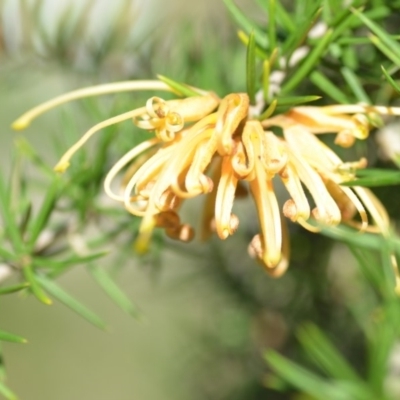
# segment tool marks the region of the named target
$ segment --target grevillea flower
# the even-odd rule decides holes
[[[62,157],[55,169],[62,172],[69,166],[70,158],[93,134],[103,128],[129,119],[138,127],[147,131],[151,136],[124,155],[111,169],[105,178],[105,191],[111,198],[124,205],[127,211],[142,218],[136,245],[138,251],[146,251],[154,227],[164,228],[168,236],[183,241],[191,241],[195,232],[190,225],[181,221],[179,211],[183,200],[206,194],[202,235],[205,239],[212,231],[224,240],[238,229],[239,221],[232,211],[236,194],[247,186],[254,199],[259,219],[260,233],[253,238],[248,251],[257,258],[271,275],[280,276],[287,269],[289,248],[284,219],[287,218],[311,231],[345,222],[357,227],[361,231],[376,230],[384,234],[388,232],[389,219],[383,206],[373,194],[365,188],[340,186],[342,183],[354,179],[356,169],[366,167],[365,159],[345,163],[315,136],[322,133],[336,133],[338,145],[349,146],[357,139],[365,139],[378,114],[400,115],[400,109],[375,106],[353,105],[337,105],[322,107],[296,107],[285,113],[261,121],[249,113],[249,97],[243,93],[230,94],[221,99],[213,93],[191,88],[199,95],[180,99],[166,101],[159,97],[151,97],[144,106],[101,122],[93,127],[73,146]],[[59,104],[82,97],[131,90],[155,90],[174,91],[171,87],[161,81],[138,81],[104,85],[75,91],[45,103],[25,114],[13,124],[14,129],[24,129],[36,116]],[[280,207],[274,189],[274,181],[279,178],[286,188],[290,198]],[[113,180],[125,169],[120,192],[113,190]],[[272,132],[272,127],[281,127],[284,137],[279,137]]]

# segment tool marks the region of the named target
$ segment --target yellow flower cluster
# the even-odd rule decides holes
[[[253,196],[259,219],[260,233],[253,238],[249,246],[249,253],[257,257],[271,275],[280,276],[288,266],[288,245],[283,216],[314,232],[322,226],[334,226],[342,221],[352,224],[362,230],[370,229],[368,214],[378,232],[386,232],[389,224],[387,213],[376,197],[366,188],[340,186],[344,182],[353,179],[355,170],[367,166],[364,158],[347,164],[317,138],[315,134],[336,133],[336,144],[349,147],[356,138],[363,139],[367,137],[375,114],[400,114],[399,109],[358,105],[337,105],[322,107],[296,107],[283,114],[260,120],[250,114],[249,99],[245,93],[232,93],[221,99],[213,93],[195,89],[199,96],[166,101],[158,97],[149,98],[145,106],[102,122],[90,129],[62,158],[55,169],[62,172],[68,167],[71,156],[94,133],[107,126],[129,119],[137,126],[155,134],[124,155],[110,170],[105,180],[105,192],[113,199],[123,204],[127,211],[143,218],[136,244],[137,251],[146,251],[154,227],[162,227],[170,237],[184,241],[190,241],[194,235],[193,228],[180,220],[179,211],[183,201],[203,194],[207,196],[203,218],[203,237],[214,231],[223,240],[237,230],[240,221],[232,212],[235,194],[246,186]],[[36,116],[58,104],[82,97],[128,90],[159,90],[174,91],[161,81],[138,81],[105,85],[75,91],[44,104],[23,115],[13,126],[17,129],[24,128]],[[274,178],[281,179],[290,198],[280,207],[274,189]],[[123,179],[121,192],[116,193],[112,187],[113,179],[129,165]],[[279,127],[283,133],[282,138],[272,132],[272,127]]]

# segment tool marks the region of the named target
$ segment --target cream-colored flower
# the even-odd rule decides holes
[[[389,220],[385,209],[374,195],[366,188],[341,186],[341,183],[354,179],[354,170],[366,167],[365,159],[346,164],[314,135],[324,133],[337,133],[337,144],[348,147],[356,138],[365,139],[378,114],[400,114],[400,109],[357,105],[339,105],[323,107],[295,107],[286,113],[260,121],[249,116],[249,100],[247,94],[235,93],[220,99],[213,93],[195,89],[199,96],[166,101],[159,97],[150,97],[145,106],[101,122],[89,130],[61,159],[55,169],[62,172],[68,167],[70,158],[96,131],[130,118],[137,127],[155,133],[124,155],[111,169],[105,178],[105,191],[113,199],[121,203],[132,214],[143,218],[135,248],[141,252],[146,250],[155,227],[162,227],[170,237],[184,241],[192,240],[194,232],[190,225],[181,221],[179,211],[183,201],[201,195],[206,196],[203,220],[203,238],[213,231],[224,240],[237,230],[240,221],[232,212],[236,194],[246,185],[254,198],[259,219],[260,233],[254,237],[249,246],[249,252],[257,258],[271,275],[279,276],[286,270],[289,260],[289,245],[283,216],[312,231],[346,222],[364,230],[373,228],[382,233],[388,232]],[[81,97],[126,90],[157,90],[174,91],[167,85],[158,81],[138,81],[107,85],[76,91],[44,104],[22,116],[14,125],[16,129],[25,127],[34,117],[54,106]],[[274,179],[280,179],[286,188],[290,198],[280,207],[274,189]],[[126,168],[120,193],[113,190],[113,180]],[[283,129],[283,138],[276,136],[271,130],[274,125]],[[369,223],[368,216],[372,217],[373,225]],[[358,214],[360,218],[357,222],[353,218]]]

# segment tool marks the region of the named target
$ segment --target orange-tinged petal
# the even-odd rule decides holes
[[[255,127],[259,132],[261,139],[260,156],[260,160],[264,167],[270,179],[283,169],[287,163],[288,160],[287,153],[284,148],[282,141],[275,136],[272,132],[264,132],[260,123],[253,121],[249,121],[247,125],[251,125]]]
[[[390,221],[389,216],[386,210],[382,204],[376,196],[372,192],[372,191],[366,188],[355,186],[353,189],[361,200],[365,206],[379,230],[382,234],[386,235],[389,233]]]
[[[262,169],[253,181],[250,182],[250,189],[256,204],[259,221],[262,233],[260,236],[261,244],[261,249],[259,257],[263,262],[267,268],[275,268],[281,260],[282,234],[280,216],[280,212],[277,200],[275,196],[271,180],[268,181],[265,173]]]
[[[146,141],[141,143],[132,149],[123,156],[110,170],[107,174],[104,183],[104,188],[107,195],[111,198],[118,201],[123,201],[123,196],[115,194],[112,190],[111,187],[112,182],[116,175],[132,160],[140,154],[147,150],[153,146],[159,143],[159,139],[155,138]]]
[[[283,130],[285,140],[292,152],[295,152],[309,164],[316,169],[321,171],[332,171],[343,163],[341,159],[327,146],[316,137],[305,129],[304,127],[298,126],[294,126]]]
[[[285,203],[283,214],[294,222],[300,218],[304,220],[308,220],[310,216],[310,207],[306,196],[303,189],[300,179],[296,170],[292,163],[288,163],[282,174],[280,175],[283,182],[292,199]]]
[[[233,149],[233,142],[232,137],[239,124],[246,118],[248,113],[249,99],[247,94],[241,93],[235,93],[227,96],[221,101],[217,114],[217,123],[216,121],[215,131],[218,138],[218,151],[221,156],[230,155]]]
[[[175,112],[179,114],[183,118],[185,122],[190,122],[197,121],[205,117],[214,111],[220,102],[220,99],[214,93],[210,92],[203,96],[194,96],[179,100],[179,99],[167,101],[167,104],[171,112]]]
[[[217,193],[215,203],[215,225],[218,236],[222,239],[226,239],[230,235],[237,229],[238,222],[236,218],[232,216],[232,209],[238,180],[231,166],[231,160],[229,156],[225,156],[222,161],[221,174],[217,189]]]
[[[249,124],[252,128],[250,137],[254,147],[255,152],[254,179],[250,181],[250,189],[256,204],[262,234],[260,235],[261,245],[261,259],[268,268],[273,268],[277,266],[281,259],[282,237],[282,233],[280,212],[277,200],[274,191],[272,181],[268,176],[261,161],[262,141],[262,135],[265,135],[259,122]]]
[[[328,225],[336,225],[340,222],[341,218],[340,210],[336,203],[328,191],[322,179],[316,171],[303,159],[290,149],[287,150],[290,152],[289,157],[295,168],[300,179],[309,190],[316,204],[318,212],[318,217],[319,221]]]

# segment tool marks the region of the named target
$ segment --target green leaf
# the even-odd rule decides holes
[[[4,287],[0,287],[0,295],[2,295],[14,293],[27,288],[30,287],[30,283],[29,282],[25,282],[20,284]]]
[[[396,66],[400,66],[400,57],[398,53],[394,53],[389,47],[376,36],[374,35],[369,35],[368,37],[370,41],[371,42],[384,54],[385,54],[387,58],[391,60]]]
[[[399,65],[400,63],[400,44],[393,40],[389,34],[383,29],[373,21],[364,14],[356,9],[352,9],[352,11],[371,31],[377,36],[377,40],[374,40],[375,44],[382,44],[382,47],[386,48],[388,52],[387,55],[392,54],[395,58],[397,60],[396,64]]]
[[[324,394],[328,393],[331,389],[330,385],[321,378],[311,373],[307,370],[282,356],[278,353],[272,350],[268,350],[264,356],[270,367],[280,376],[286,380],[292,385],[307,393],[315,393],[317,398]]]
[[[30,143],[25,139],[20,137],[15,140],[15,145],[18,151],[22,156],[27,158],[30,161],[37,167],[45,174],[53,179],[54,177],[54,171],[40,156]]]
[[[349,9],[345,9],[341,14],[338,14],[338,16],[332,23],[331,28],[334,28],[334,33],[332,39],[332,41],[336,43],[338,38],[340,38],[344,32],[347,32],[354,24],[354,22],[358,22],[356,16],[353,14],[349,13]]]
[[[112,279],[106,271],[102,267],[98,267],[90,264],[87,268],[90,273],[101,287],[108,295],[121,309],[135,318],[139,318],[140,316],[138,309],[131,301],[126,295]]]
[[[373,389],[377,392],[383,392],[388,370],[388,360],[395,343],[398,339],[399,333],[398,321],[396,321],[400,312],[397,298],[392,301],[386,302],[384,308],[380,310],[379,322],[374,324],[374,334],[369,342],[368,351],[368,373],[367,375],[368,381]]]
[[[22,252],[24,248],[22,237],[21,238],[19,227],[15,217],[15,212],[12,207],[10,201],[10,190],[5,183],[2,175],[0,175],[0,212],[3,218],[4,228],[10,239],[14,247],[18,252]]]
[[[261,121],[268,119],[274,112],[276,108],[277,104],[277,99],[274,99],[269,105],[267,108],[258,118]]]
[[[88,256],[73,256],[63,260],[55,260],[49,257],[42,257],[36,256],[32,261],[33,265],[37,267],[48,267],[54,270],[47,274],[48,277],[53,278],[58,276],[71,266],[75,266],[79,264],[85,264],[103,257],[109,253],[108,251],[99,251],[99,252],[87,255]]]
[[[256,44],[255,47],[255,52],[258,58],[262,59],[263,60],[267,59],[268,55],[266,51]],[[238,36],[240,40],[246,47],[247,49],[249,42],[249,35],[246,34],[243,30],[239,30],[238,32]]]
[[[276,45],[276,21],[275,23],[276,17],[275,18],[276,10],[276,0],[268,0],[268,28],[269,48],[271,49],[275,49]]]
[[[161,81],[165,83],[169,86],[175,91],[177,95],[187,97],[198,96],[201,94],[194,90],[189,86],[183,83],[178,82],[166,77],[162,75],[157,75],[157,78]]]
[[[353,37],[341,36],[335,43],[341,46],[344,45],[362,45],[369,44],[371,40],[366,37]]]
[[[369,169],[357,170],[356,175],[356,179],[351,181],[341,183],[342,186],[354,186],[373,187],[389,185],[400,185],[400,171],[389,170],[383,169],[377,169],[367,168]]]
[[[245,32],[249,34],[254,30],[255,38],[256,42],[264,49],[268,49],[268,39],[266,34],[253,22],[242,12],[232,0],[223,0],[225,5],[226,6],[236,22]]]
[[[291,91],[297,87],[311,72],[322,56],[327,50],[328,46],[331,41],[333,30],[328,30],[322,39],[321,39],[298,67],[296,67],[295,71],[291,77],[286,81],[282,87],[282,94],[287,93]]]
[[[382,71],[389,83],[399,94],[400,92],[400,85],[393,80],[393,79],[382,65],[381,67]]]
[[[347,83],[349,87],[353,92],[358,102],[362,102],[364,103],[371,104],[371,101],[369,97],[365,91],[361,83],[359,78],[354,71],[346,67],[341,68],[341,72]]]
[[[275,18],[278,23],[279,24],[288,32],[292,32],[296,30],[296,25],[293,20],[293,16],[289,14],[286,10],[282,5],[279,0],[278,0],[276,1],[275,2]],[[261,6],[268,14],[269,10],[269,3],[266,2],[268,1],[262,0],[256,0],[260,7]]]
[[[363,15],[371,20],[380,20],[387,17],[391,15],[393,11],[391,7],[387,7],[383,2],[381,6],[379,6],[371,7],[369,10],[363,12],[363,9],[359,7],[360,14],[362,11]],[[352,28],[359,27],[364,23],[360,20],[359,23],[355,22],[352,24]]]
[[[332,384],[282,356],[274,351],[270,350],[265,353],[265,358],[271,368],[280,376],[287,381],[293,386],[319,400],[355,400],[348,396],[341,390],[337,388]]]
[[[269,101],[269,92],[270,76],[271,68],[270,61],[266,59],[263,63],[262,76],[262,83],[263,97],[265,101]]]
[[[1,341],[5,341],[17,343],[27,343],[27,340],[24,338],[14,334],[0,330],[0,339]]]
[[[18,398],[16,394],[14,393],[6,386],[0,380],[0,394],[4,396],[7,400],[18,400]]]
[[[97,327],[101,329],[106,329],[106,325],[103,320],[73,297],[56,284],[56,283],[44,276],[37,276],[37,279],[40,283],[52,296],[56,298],[62,303],[78,314],[90,323]]]
[[[346,244],[357,261],[362,273],[365,277],[372,285],[374,287],[382,287],[384,279],[383,272],[381,268],[376,268],[375,262],[371,262],[373,259],[371,252],[359,247],[360,246],[350,244]]]
[[[265,353],[265,358],[269,365],[277,374],[304,393],[309,395],[318,400],[376,400],[378,397],[363,385],[359,385],[353,382],[337,380],[330,382],[312,373],[306,369],[292,362],[274,351],[270,350]]]
[[[302,345],[307,353],[320,368],[331,377],[337,380],[346,380],[359,382],[362,385],[362,380],[348,362],[343,357],[330,341],[318,327],[310,323],[306,323],[298,331],[298,337]]]
[[[380,235],[372,234],[368,233],[358,234],[355,229],[342,225],[334,227],[322,227],[321,233],[336,240],[338,240],[360,247],[378,250],[380,249],[385,239]]]
[[[35,218],[31,219],[32,222],[28,228],[29,234],[28,246],[32,248],[41,232],[45,228],[53,210],[58,197],[60,193],[60,188],[63,182],[59,176],[54,176],[54,180],[50,183],[38,214]]]
[[[293,106],[306,103],[312,102],[321,99],[321,96],[311,95],[307,95],[309,96],[299,96],[283,97],[279,97],[275,100],[277,100],[277,105],[280,106]]]
[[[386,290],[384,294],[388,299],[398,300],[398,296],[400,296],[400,289],[398,279],[399,273],[397,261],[395,254],[395,248],[393,243],[389,240],[385,240],[382,245],[380,250],[381,262],[381,266],[383,270],[384,282],[386,286]],[[400,335],[400,329],[398,333]],[[398,311],[400,312],[400,308]]]
[[[297,29],[296,25],[293,20],[292,16],[288,13],[279,0],[276,3],[276,18],[279,23],[289,32],[293,32]],[[259,0],[259,2],[265,3],[265,1],[263,0]]]
[[[246,59],[246,77],[247,91],[250,100],[250,104],[255,105],[256,85],[256,64],[255,43],[255,39],[254,32],[251,32],[247,48]]]
[[[31,265],[27,265],[22,268],[23,273],[25,278],[28,282],[30,285],[30,289],[34,295],[38,300],[44,304],[48,305],[52,305],[52,301],[46,294],[43,290],[38,282],[37,278],[38,278],[34,272]]]
[[[351,103],[348,98],[346,94],[340,90],[338,86],[334,84],[326,77],[322,73],[318,71],[313,71],[310,77],[311,82],[330,97],[339,103],[346,104]]]
[[[310,12],[308,17],[304,18],[303,22],[298,26],[286,40],[283,46],[282,52],[289,60],[294,51],[303,44],[306,40],[309,32],[315,24],[320,16],[323,8],[320,8],[320,1],[317,1]]]
[[[9,260],[14,260],[18,257],[17,256],[7,250],[7,249],[0,247],[0,255],[4,260],[11,261]]]

